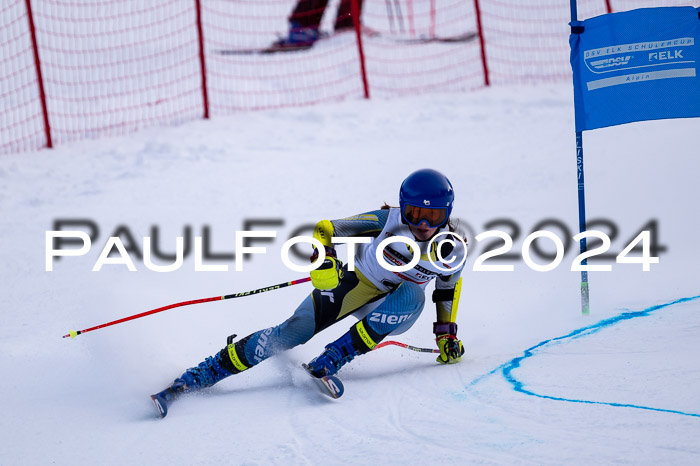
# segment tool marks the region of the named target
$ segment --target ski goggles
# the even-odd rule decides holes
[[[443,207],[437,208],[423,207],[406,204],[405,205],[402,213],[405,220],[411,225],[418,226],[425,221],[432,228],[441,227],[447,220],[447,208]]]

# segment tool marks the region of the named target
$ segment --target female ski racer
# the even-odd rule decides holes
[[[313,236],[324,245],[326,257],[321,266],[309,273],[315,289],[298,307],[289,319],[277,326],[258,331],[236,342],[231,342],[219,352],[196,366],[188,369],[166,389],[151,397],[164,417],[168,406],[180,394],[210,386],[229,376],[246,370],[276,354],[307,342],[316,334],[350,315],[359,319],[343,336],[326,346],[324,351],[308,364],[308,370],[315,377],[331,376],[355,357],[370,351],[387,336],[404,333],[418,318],[425,304],[425,288],[431,280],[437,279],[432,299],[436,304],[437,316],[433,329],[439,350],[438,363],[451,364],[459,361],[464,352],[463,345],[457,337],[456,317],[461,286],[460,273],[466,257],[466,244],[458,240],[442,241],[441,230],[451,231],[450,215],[453,207],[454,193],[451,183],[442,173],[431,169],[421,169],[408,176],[401,185],[399,196],[399,208],[388,207],[339,220],[323,220],[316,225]],[[355,270],[351,271],[338,260],[331,239],[335,237],[371,237],[371,243],[356,245]],[[379,243],[393,235],[415,240],[421,251],[413,251],[409,244],[400,241],[391,243],[384,247],[381,258],[394,267],[408,264],[416,254],[421,258],[414,267],[404,272],[392,272],[380,264],[376,255]],[[319,253],[315,248],[312,263]]]

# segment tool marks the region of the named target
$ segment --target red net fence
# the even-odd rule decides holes
[[[545,0],[148,0],[4,0],[0,6],[0,103],[0,153],[28,151],[82,139],[125,134],[151,126],[177,124],[189,120],[244,111],[306,105],[350,99],[388,97],[427,92],[464,91],[491,84],[561,81],[571,79],[568,42],[569,2]],[[689,5],[689,1],[634,0],[578,0],[578,19],[641,7]],[[313,46],[288,47],[289,33],[315,34]]]

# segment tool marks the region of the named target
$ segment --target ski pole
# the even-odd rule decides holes
[[[375,346],[374,350],[391,345],[398,346],[410,350],[418,352],[437,353],[441,352],[437,349],[422,348],[409,345],[396,341],[385,341],[380,343]]]
[[[404,25],[402,13],[399,1],[398,0],[394,0],[394,7],[397,18],[397,21],[400,27],[400,32],[404,34]]]
[[[175,308],[184,306],[229,299],[247,296],[274,290],[311,281],[310,277],[299,279],[279,284],[250,291],[237,293],[226,295],[181,302],[158,308],[134,315],[78,331],[71,330],[68,334],[64,335],[63,338],[71,337],[71,339],[81,334],[136,319],[149,315]]]
[[[390,28],[391,33],[394,34],[395,30],[394,23],[394,18],[392,8],[391,0],[386,0],[386,4],[387,14],[389,20]]]

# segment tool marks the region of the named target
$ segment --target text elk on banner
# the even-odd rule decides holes
[[[642,9],[599,16],[583,21],[573,21],[570,42],[574,84],[575,122],[577,132],[637,121],[700,116],[700,84],[697,67],[700,51],[698,43],[700,36],[700,8],[686,7],[667,7]]]

